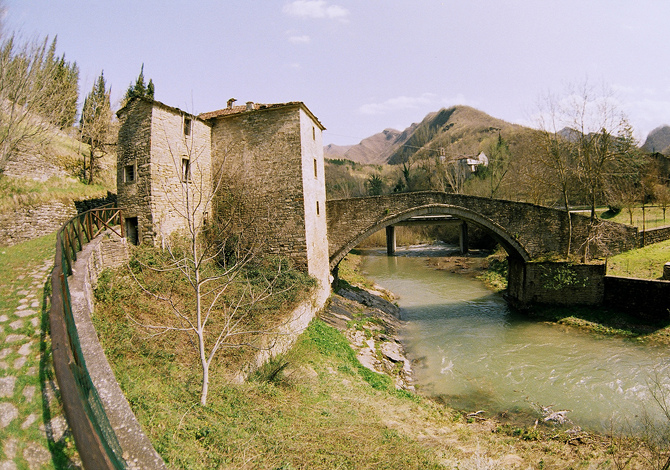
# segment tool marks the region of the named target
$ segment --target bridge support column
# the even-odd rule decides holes
[[[394,226],[386,226],[386,232],[387,256],[394,256],[396,251],[396,235]]]
[[[467,224],[464,220],[460,225],[459,242],[460,254],[467,254],[469,250],[468,243],[468,228]]]

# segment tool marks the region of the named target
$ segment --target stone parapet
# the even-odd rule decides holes
[[[94,306],[93,290],[102,269],[117,267],[127,262],[128,254],[126,240],[107,232],[85,245],[73,268],[73,274],[68,281],[74,320],[87,372],[102,403],[105,414],[120,448],[119,453],[129,469],[166,469],[165,464],[143,432],[118,384],[101,347],[91,319]]]

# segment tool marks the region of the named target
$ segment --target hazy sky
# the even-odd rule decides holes
[[[81,70],[80,93],[85,95],[102,69],[117,102],[145,64],[145,76],[154,80],[157,100],[193,113],[222,109],[229,98],[266,103],[303,101],[325,126],[324,143],[351,144],[391,126],[401,130],[431,111],[457,104],[468,104],[506,121],[531,124],[538,99],[549,91],[561,94],[569,83],[603,83],[612,88],[642,141],[651,129],[670,122],[670,2],[666,0],[446,0],[217,0],[189,1],[155,0],[4,0],[7,10],[4,24],[28,37],[58,34],[58,52],[77,62]]]

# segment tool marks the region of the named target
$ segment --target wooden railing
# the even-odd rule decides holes
[[[65,258],[63,264],[66,269],[62,271],[68,275],[72,275],[72,264],[77,258],[77,253],[82,250],[84,245],[96,237],[103,231],[108,229],[123,238],[125,234],[124,224],[121,209],[109,205],[87,211],[71,219],[59,230],[57,243],[62,246],[62,252]],[[114,227],[119,226],[119,231]]]
[[[120,454],[118,443],[108,421],[99,397],[88,373],[82,352],[74,320],[67,277],[72,274],[72,267],[84,245],[92,240],[107,228],[119,236],[124,237],[124,220],[120,209],[110,206],[87,211],[69,220],[57,233],[55,265],[52,274],[52,292],[50,316],[53,362],[60,390],[65,413],[83,464],[85,469],[126,469],[127,465]]]

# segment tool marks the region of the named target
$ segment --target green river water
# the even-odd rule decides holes
[[[670,351],[667,347],[655,346],[618,338],[599,336],[576,329],[531,319],[510,310],[501,295],[492,293],[479,280],[427,267],[425,257],[445,255],[445,245],[399,250],[397,257],[387,257],[382,250],[367,251],[363,266],[366,275],[380,285],[396,294],[406,325],[400,334],[409,357],[413,361],[417,386],[425,393],[441,396],[451,406],[469,411],[486,410],[488,416],[502,412],[532,418],[541,405],[555,411],[568,410],[567,417],[583,428],[606,432],[615,429],[637,429],[647,416],[662,423],[662,413],[651,394],[670,393]]]

